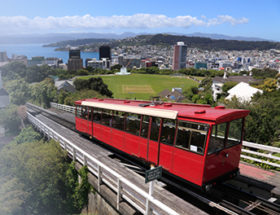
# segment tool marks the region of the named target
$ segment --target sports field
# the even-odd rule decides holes
[[[133,99],[135,98],[149,100],[152,96],[156,96],[162,91],[166,89],[170,90],[175,87],[184,89],[183,91],[194,86],[198,86],[197,82],[186,77],[176,76],[161,75],[139,74],[132,74],[123,76],[119,75],[101,76],[93,76],[79,77],[85,79],[92,77],[101,77],[106,84],[107,84],[109,88],[113,93],[113,98]]]

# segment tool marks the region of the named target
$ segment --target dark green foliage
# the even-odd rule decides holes
[[[22,131],[20,135],[15,140],[4,147],[0,152],[0,214],[6,215],[39,214],[37,215],[70,214],[80,214],[82,208],[88,204],[88,193],[92,189],[87,180],[87,167],[83,167],[78,173],[75,168],[75,163],[68,165],[66,153],[62,151],[61,147],[55,141],[44,142],[36,132],[30,126]],[[81,176],[81,182],[79,185],[78,174]]]
[[[198,92],[199,92],[197,87],[192,87],[191,90],[193,94],[198,94]]]
[[[38,132],[34,131],[34,130],[31,126],[27,126],[29,127],[24,128],[21,132],[14,140],[15,143],[19,144],[28,142],[37,141],[41,140],[41,136]]]
[[[275,78],[275,77],[278,73],[278,71],[276,70],[271,69],[267,68],[263,69],[252,69],[252,73],[255,78]]]
[[[28,83],[25,82],[24,79],[19,79],[17,80],[12,80],[5,83],[5,87],[8,92],[10,97],[10,101],[12,104],[21,105],[25,104],[26,102],[30,97],[31,91],[29,86]]]
[[[74,204],[77,209],[82,210],[87,204],[88,206],[88,193],[90,192],[91,188],[91,186],[88,181],[88,169],[86,165],[79,170],[79,175],[81,179],[81,182],[76,187],[75,191]]]
[[[65,101],[60,103],[63,104],[73,106],[75,101],[83,99],[92,98],[101,98],[105,97],[103,96],[99,93],[95,91],[91,90],[84,90],[80,91],[77,91],[74,93],[68,95],[64,100]]]
[[[203,91],[198,91],[200,90],[196,87],[193,87],[187,91],[183,92],[183,94],[187,99],[193,103],[205,104],[214,105],[215,103],[213,99],[211,89],[212,80],[210,77],[206,77],[208,78],[203,79],[199,85],[199,88],[203,88]],[[186,102],[188,102],[187,100]]]
[[[99,76],[98,78],[82,79],[75,79],[74,83],[76,90],[93,90],[98,92],[102,95],[110,97],[112,97],[113,93],[108,89],[108,87]]]
[[[120,70],[122,66],[119,64],[117,64],[113,66],[112,65],[111,70],[118,70],[119,71]]]
[[[241,103],[236,99],[232,99],[232,101],[227,102],[227,107],[232,108],[236,108],[247,109],[251,111],[249,115],[246,119],[245,136],[245,140],[262,144],[272,145],[274,141],[279,141],[280,139],[280,90],[272,92],[266,92],[262,95],[258,94],[254,96],[251,103]]]
[[[77,71],[76,74],[78,76],[85,76],[89,75],[89,71],[85,69],[81,69]]]
[[[27,68],[26,67],[23,63],[19,62],[13,62],[1,67],[3,78],[5,81],[18,79],[25,78],[26,76],[26,72]]]
[[[20,122],[20,118],[17,113],[17,106],[13,105],[11,105],[4,109],[1,109],[0,112],[0,124],[4,125],[5,129],[7,129],[8,132],[12,134],[18,134],[19,130]]]
[[[229,81],[230,82],[226,82],[222,87],[223,92],[225,93],[229,92],[227,91],[229,90],[233,87],[238,84],[237,82]]]
[[[29,83],[38,82],[39,82],[43,80],[50,75],[54,75],[58,73],[59,72],[52,68],[47,65],[38,66],[26,67],[23,63],[17,62],[13,62],[1,68],[3,75],[4,80],[9,81],[7,80],[12,80],[25,79],[23,80]]]
[[[59,104],[64,104],[65,99],[72,94],[63,90],[61,90],[58,95],[58,98],[57,99]]]
[[[57,91],[53,81],[53,80],[48,78],[43,81],[34,85],[31,86],[31,98],[32,102],[40,105],[44,107],[50,107],[50,102],[55,100],[53,99],[55,99],[57,95]]]

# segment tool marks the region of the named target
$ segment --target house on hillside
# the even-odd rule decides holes
[[[176,89],[178,88],[173,88],[172,91],[170,91],[167,89],[164,90],[158,94],[159,97],[163,99],[163,98],[167,99],[171,101],[179,102],[183,100],[184,98],[183,94],[182,94],[181,90]],[[181,89],[180,87],[179,89]]]
[[[250,102],[253,95],[257,93],[261,93],[262,95],[263,91],[262,90],[252,87],[247,83],[241,82],[229,90],[228,91],[229,95],[224,99],[229,100],[230,100],[234,97],[236,97],[239,101],[244,102]]]
[[[250,83],[257,82],[257,80],[251,76],[230,76],[228,77],[226,72],[225,72],[223,77],[215,77],[214,76],[211,88],[212,86],[212,95],[214,100],[216,101],[217,99],[218,94],[220,94],[223,92],[222,89],[223,85],[227,82],[232,82],[241,83],[241,82],[249,84]]]
[[[73,84],[73,81],[65,80],[61,80],[63,81],[55,81],[55,86],[59,92],[60,91],[63,90],[67,92],[71,92],[71,93],[76,91],[76,90]]]

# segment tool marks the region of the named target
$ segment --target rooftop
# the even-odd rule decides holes
[[[208,105],[191,104],[179,103],[165,103],[155,104],[150,101],[120,100],[122,99],[100,99],[95,98],[91,99],[87,99],[81,100],[75,102],[76,105],[83,105],[87,106],[96,107],[114,110],[125,110],[132,113],[139,113],[139,110],[143,110],[143,113],[147,113],[149,110],[153,113],[156,108],[158,113],[160,109],[163,112],[169,111],[176,112],[177,118],[186,118],[196,120],[216,122],[214,123],[220,123],[240,118],[245,117],[249,114],[249,110],[233,109],[225,109],[223,106],[211,107]]]

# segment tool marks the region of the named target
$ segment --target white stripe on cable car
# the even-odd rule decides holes
[[[120,111],[122,112],[126,112],[138,114],[151,116],[156,117],[171,119],[176,119],[177,117],[178,111],[171,110],[157,109],[146,107],[131,106],[125,105],[113,104],[94,102],[82,101],[81,105],[85,106],[101,108],[112,110]]]

